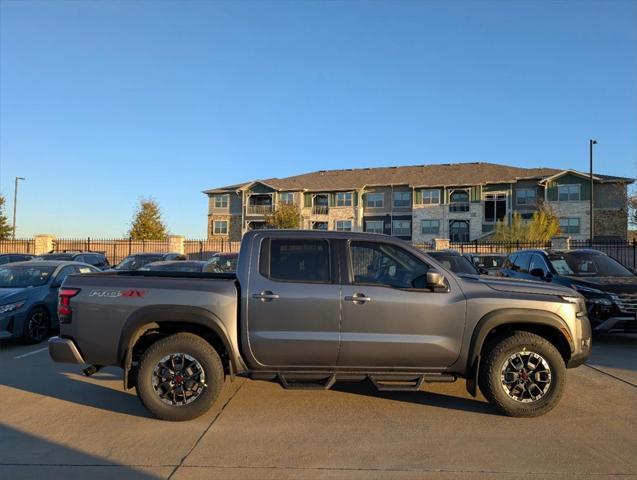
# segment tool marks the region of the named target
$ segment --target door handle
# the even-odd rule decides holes
[[[253,293],[252,298],[261,300],[263,302],[268,302],[274,299],[278,299],[279,295],[272,292],[268,290],[266,290],[258,294],[254,294]]]
[[[362,293],[357,293],[352,296],[345,296],[344,299],[346,301],[352,302],[356,304],[363,304],[367,302],[371,302],[371,298]]]

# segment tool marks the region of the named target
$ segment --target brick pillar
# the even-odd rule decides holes
[[[570,243],[571,237],[566,235],[559,235],[551,238],[551,250],[570,250]]]
[[[35,235],[34,244],[34,255],[40,255],[45,254],[51,252],[53,249],[53,244],[55,237],[49,234],[39,234]]]
[[[433,249],[436,250],[442,250],[449,249],[450,245],[450,243],[449,239],[440,238],[436,238],[432,240],[433,245]]]
[[[180,235],[168,235],[168,252],[175,252],[183,254],[185,253],[184,246],[185,237]]]

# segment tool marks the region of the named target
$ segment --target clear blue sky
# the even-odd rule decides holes
[[[18,204],[18,236],[45,232],[65,236],[110,236],[124,234],[140,195],[158,199],[171,232],[204,238],[208,203],[201,190],[251,179],[296,174],[319,169],[452,162],[483,161],[523,166],[588,169],[588,138],[598,138],[597,171],[631,177],[637,176],[637,1],[350,2],[74,1],[0,1],[0,187],[11,209],[14,176],[25,176]]]

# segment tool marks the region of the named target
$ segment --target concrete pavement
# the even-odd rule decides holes
[[[40,345],[28,347],[6,342],[0,344],[0,398],[0,478],[32,478],[40,475],[49,478],[166,478],[179,479],[212,478],[306,479],[313,478],[483,479],[502,478],[637,478],[637,335],[616,335],[596,339],[591,365],[569,371],[567,389],[560,405],[548,415],[534,419],[513,419],[497,415],[483,399],[473,399],[464,391],[464,383],[429,385],[424,393],[377,392],[368,384],[337,384],[332,391],[289,391],[271,383],[240,380],[227,384],[221,399],[206,416],[187,423],[161,422],[149,417],[133,393],[122,391],[120,370],[109,368],[90,378],[83,377],[78,366],[54,364]]]

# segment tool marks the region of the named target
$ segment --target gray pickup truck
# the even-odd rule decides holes
[[[60,335],[49,340],[50,356],[56,361],[91,365],[84,372],[89,374],[104,366],[123,367],[125,388],[135,388],[143,404],[160,419],[179,421],[195,418],[208,410],[220,394],[226,377],[244,376],[264,380],[277,380],[286,388],[329,388],[337,381],[369,381],[380,390],[420,390],[427,382],[451,382],[464,377],[469,392],[475,396],[478,388],[499,411],[510,416],[538,416],[552,409],[562,396],[567,369],[584,363],[591,349],[591,331],[583,298],[572,289],[533,282],[458,274],[448,271],[425,253],[400,240],[383,235],[341,232],[261,230],[247,233],[243,238],[237,274],[155,272],[102,273],[68,277],[59,293]]]

